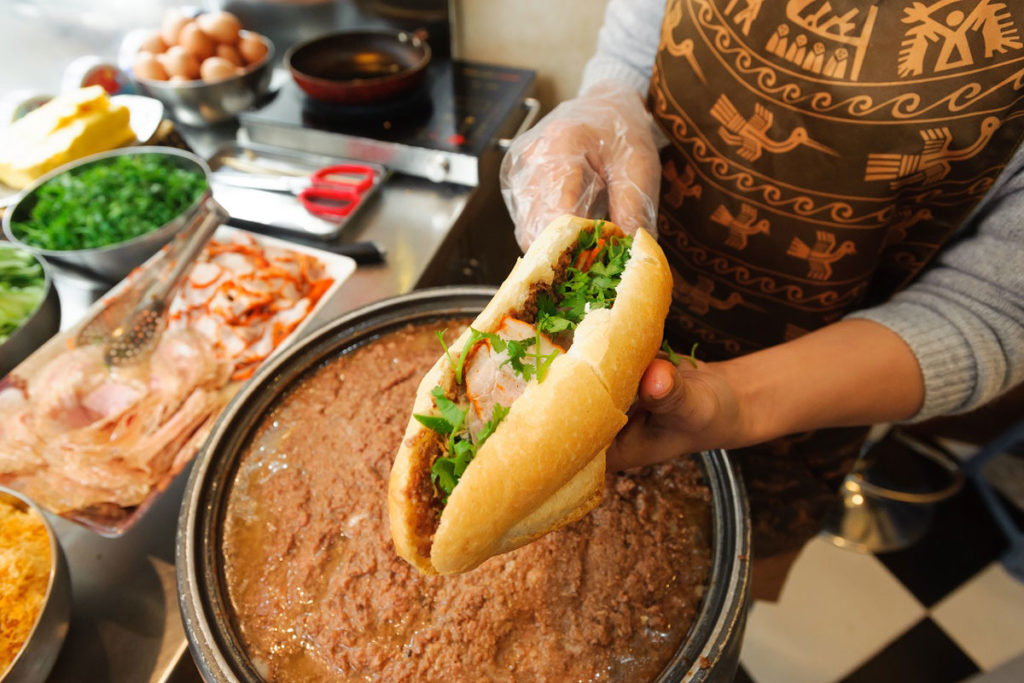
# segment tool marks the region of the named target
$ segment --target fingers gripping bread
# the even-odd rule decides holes
[[[389,513],[397,552],[424,573],[466,572],[493,555],[512,550],[584,515],[599,503],[604,479],[604,451],[623,424],[642,373],[659,348],[671,295],[671,279],[665,257],[653,239],[641,229],[630,241],[613,224],[565,216],[551,223],[520,261],[487,306],[422,379],[407,430],[394,464],[389,485]],[[575,291],[584,279],[590,287],[585,307]]]

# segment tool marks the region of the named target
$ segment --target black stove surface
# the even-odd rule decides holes
[[[440,58],[430,63],[425,79],[418,87],[391,100],[367,105],[342,105],[315,100],[304,93],[290,79],[272,101],[260,109],[240,114],[242,126],[250,124],[308,128],[439,151],[478,156],[494,138],[498,128],[521,103],[532,85],[535,75],[534,71]]]

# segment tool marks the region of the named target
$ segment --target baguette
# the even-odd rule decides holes
[[[397,553],[425,574],[465,572],[492,556],[511,550],[584,516],[600,502],[604,482],[606,449],[623,425],[643,371],[659,350],[673,285],[664,254],[650,235],[641,229],[630,240],[613,223],[563,216],[549,225],[520,260],[487,306],[429,370],[419,385],[411,417],[390,475],[388,498],[390,522]],[[570,277],[593,279],[597,288],[615,280],[597,280],[607,269],[619,279],[612,296],[573,308]],[[473,454],[460,455],[471,443]]]

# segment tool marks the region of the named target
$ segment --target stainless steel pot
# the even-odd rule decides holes
[[[50,266],[42,257],[35,256],[36,261],[42,266],[44,274],[44,298],[30,315],[4,342],[0,343],[0,380],[6,375],[60,329],[61,307],[58,292],[53,280]]]
[[[32,508],[43,521],[50,544],[50,571],[42,607],[26,640],[5,673],[0,666],[0,677],[6,683],[28,683],[44,680],[50,672],[63,644],[68,630],[71,606],[71,590],[69,569],[63,550],[49,521],[36,504],[25,496],[15,491],[0,486],[0,501],[21,510]]]
[[[192,654],[206,680],[218,682],[260,680],[239,641],[230,618],[221,570],[221,526],[231,482],[240,456],[269,408],[311,369],[376,337],[413,323],[476,315],[495,293],[492,288],[454,287],[424,290],[380,302],[350,313],[330,324],[263,367],[226,408],[192,468],[179,518],[176,552],[179,603]],[[713,562],[703,606],[690,634],[657,681],[732,681],[736,672],[749,592],[749,515],[740,479],[724,451],[701,453],[702,466],[712,494],[713,529],[712,534]]]
[[[8,239],[44,257],[59,267],[64,266],[110,283],[117,283],[169,241],[199,214],[202,206],[210,201],[212,196],[208,180],[206,191],[187,209],[178,216],[155,230],[130,240],[94,249],[66,250],[50,250],[38,248],[20,241],[14,234],[11,223],[25,219],[37,201],[36,190],[51,179],[68,172],[75,171],[92,164],[103,163],[110,158],[127,155],[156,154],[164,156],[180,167],[200,173],[208,179],[211,171],[205,161],[190,152],[168,147],[145,146],[124,148],[92,155],[64,165],[44,175],[23,192],[2,217],[3,232]]]

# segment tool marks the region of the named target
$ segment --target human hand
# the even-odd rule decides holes
[[[629,411],[629,420],[607,451],[607,466],[610,471],[623,470],[672,459],[680,455],[715,448],[729,448],[749,445],[746,435],[748,431],[738,395],[727,374],[717,371],[716,366],[698,362],[696,368],[685,358],[678,366],[657,357],[648,367],[640,382],[637,401]]]
[[[660,180],[660,162],[654,138],[654,124],[638,93],[629,86],[605,80],[578,97],[562,103],[530,130],[516,139],[502,161],[500,179],[503,197],[515,224],[516,239],[524,252],[551,220],[566,213],[589,218],[608,218],[630,235],[642,226],[656,237],[657,194]]]

